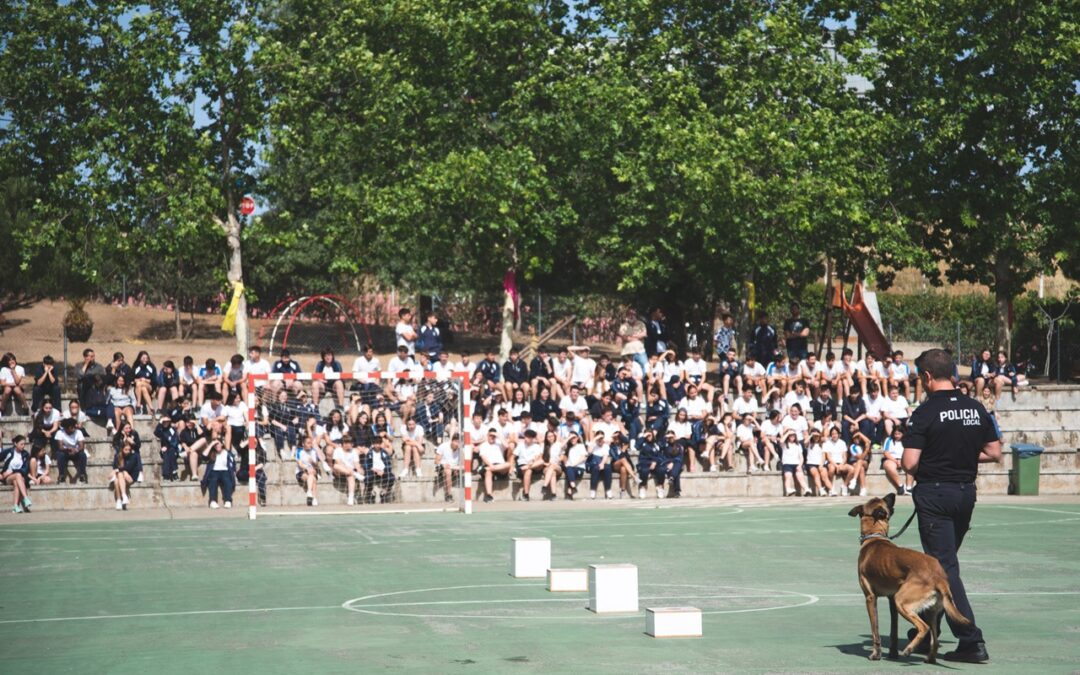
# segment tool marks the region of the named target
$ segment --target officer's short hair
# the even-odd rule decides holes
[[[916,365],[920,372],[928,373],[933,380],[946,380],[951,378],[954,372],[954,366],[952,358],[944,349],[931,349],[923,352],[915,361]]]

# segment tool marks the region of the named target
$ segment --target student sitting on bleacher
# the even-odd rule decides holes
[[[0,450],[0,484],[7,484],[13,486],[14,504],[12,511],[16,513],[28,512],[32,504],[27,490],[30,461],[29,453],[26,449],[26,439],[20,435],[13,437],[13,445]]]
[[[83,483],[87,482],[86,470],[87,462],[87,455],[85,449],[85,438],[81,430],[77,429],[75,420],[71,418],[66,418],[61,421],[61,429],[56,433],[55,438],[59,445],[59,450],[56,457],[59,470],[59,482],[62,483],[69,478],[67,471],[68,462],[74,463],[76,470],[76,476],[71,482],[79,481]]]
[[[134,451],[131,442],[125,442],[114,459],[110,482],[113,486],[114,494],[116,498],[116,510],[126,510],[129,503],[129,488],[142,473],[142,467],[140,455]]]

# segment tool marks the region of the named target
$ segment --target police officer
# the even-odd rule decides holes
[[[951,357],[945,350],[933,349],[922,353],[916,361],[922,383],[928,393],[927,399],[911,415],[904,439],[903,468],[918,480],[913,495],[923,549],[941,563],[948,577],[954,601],[961,613],[971,621],[969,625],[960,625],[949,619],[949,626],[959,643],[957,649],[944,655],[944,660],[983,664],[989,660],[981,630],[977,626],[960,575],[957,552],[969,527],[976,500],[976,482],[978,463],[999,462],[1001,458],[1001,442],[991,417],[979,402],[960,393],[953,384],[954,365]]]

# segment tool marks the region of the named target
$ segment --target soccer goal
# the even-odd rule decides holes
[[[410,507],[423,506],[424,502],[452,502],[464,514],[472,513],[472,442],[465,420],[471,419],[470,381],[467,372],[437,372],[416,370],[396,372],[339,373],[335,372],[250,374],[246,379],[249,519],[256,520],[261,490],[268,490],[266,473],[257,474],[257,466],[278,463],[279,504],[288,505],[308,491],[307,504],[314,502],[306,476],[296,475],[298,451],[314,461],[318,493],[340,501],[348,489],[349,506],[378,502],[396,502]],[[350,454],[345,444],[351,439],[355,454]]]

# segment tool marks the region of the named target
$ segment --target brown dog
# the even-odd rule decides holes
[[[897,612],[913,624],[918,632],[901,653],[907,657],[929,632],[931,641],[926,663],[935,663],[939,642],[940,615],[943,610],[952,620],[965,624],[969,622],[958,610],[954,604],[946,575],[939,561],[926,554],[897,546],[888,537],[889,520],[893,513],[896,495],[890,494],[883,498],[875,498],[850,510],[849,515],[860,518],[861,545],[858,566],[859,582],[865,595],[871,628],[873,645],[869,660],[880,660],[881,644],[878,626],[877,597],[884,596],[889,597],[891,622],[889,658],[897,659]],[[919,616],[920,612],[930,612],[932,619],[929,625]]]

